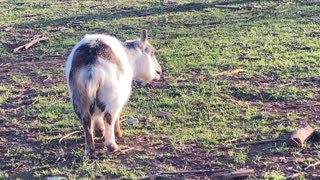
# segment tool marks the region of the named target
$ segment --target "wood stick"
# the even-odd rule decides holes
[[[37,43],[41,41],[44,41],[48,39],[49,38],[42,36],[44,35],[39,35],[35,37],[32,41],[28,43],[18,47],[14,49],[14,52],[17,52],[23,49],[27,49],[26,50],[28,49]]]
[[[224,172],[228,170],[217,170],[211,169],[213,170],[188,170],[172,171],[161,171],[158,173],[163,174],[178,174],[193,173],[206,173],[211,172],[213,173]]]
[[[285,139],[269,139],[267,140],[256,141],[250,142],[246,142],[234,144],[238,146],[244,145],[248,145],[263,144],[277,142],[281,142],[287,140]]]
[[[62,140],[74,134],[81,132],[82,131],[76,131],[72,132],[66,135],[61,138],[60,137],[59,144],[61,144]]]
[[[229,9],[241,10],[243,8],[241,6],[229,5],[215,5],[214,7],[216,8]]]
[[[312,127],[307,123],[304,125],[300,126],[297,130],[292,133],[287,143],[292,146],[296,146],[298,147],[302,146],[305,142],[311,138],[314,133],[314,131]]]
[[[310,167],[314,167],[320,164],[320,161],[317,162],[313,164],[308,165],[304,170],[306,170],[310,168]]]
[[[150,178],[159,176],[165,174],[171,175],[178,174],[197,173],[211,173],[210,177],[213,178],[223,178],[227,179],[236,178],[240,178],[247,177],[254,174],[254,170],[252,169],[242,169],[233,171],[229,169],[224,169],[218,170],[212,169],[210,170],[189,170],[171,171],[161,171],[155,174],[143,177],[138,179],[139,180],[150,179]]]
[[[225,173],[220,176],[216,176],[217,177],[222,177],[223,179],[227,179],[244,178],[249,176],[254,175],[254,170],[252,169],[241,169],[243,170],[234,171],[229,173]],[[211,176],[211,178],[214,177],[215,177],[215,176]]]
[[[225,71],[215,74],[212,75],[214,76],[218,76],[223,75],[230,76],[244,72],[246,72],[246,70],[244,69],[234,69],[236,70],[231,70]]]
[[[146,176],[143,177],[138,179],[139,180],[149,179],[153,177],[156,177],[162,174],[179,174],[194,173],[204,173],[215,172],[219,173],[217,172],[222,172],[229,171],[228,169],[222,170],[217,170],[211,169],[213,170],[188,170],[172,171],[161,171],[157,173],[152,175]]]
[[[135,149],[136,148],[132,147],[124,150],[120,150],[120,153],[124,154],[125,153]]]

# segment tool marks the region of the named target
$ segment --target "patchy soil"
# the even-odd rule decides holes
[[[312,168],[305,170],[306,166],[306,161],[311,158],[316,160],[318,156],[317,148],[312,144],[306,148],[301,149],[299,154],[283,152],[273,152],[269,149],[275,149],[280,143],[273,143],[245,145],[236,145],[244,142],[240,139],[226,144],[222,144],[210,149],[205,148],[196,143],[189,143],[175,147],[162,134],[157,138],[146,135],[140,135],[138,136],[124,137],[118,140],[120,144],[124,144],[129,148],[134,148],[124,153],[118,152],[114,153],[120,164],[134,169],[140,166],[148,169],[148,175],[155,174],[160,171],[159,164],[163,166],[173,167],[177,170],[238,169],[247,168],[255,170],[255,178],[262,178],[265,172],[276,171],[281,171],[288,175],[293,175],[297,173],[308,173],[310,178],[315,178],[320,176],[319,170]],[[1,141],[0,146],[0,153],[4,155],[8,151],[18,152],[22,148],[29,148],[34,155],[48,149],[46,161],[50,161],[52,165],[57,167],[66,166],[82,162],[81,158],[68,155],[71,150],[77,148],[83,148],[83,144],[82,139],[80,142],[69,140],[65,140],[62,146],[58,145],[56,141],[44,146],[40,144],[36,139],[37,129],[27,132],[23,127],[34,120],[24,117],[24,110],[35,103],[32,99],[37,96],[38,90],[58,84],[64,84],[65,80],[60,73],[49,77],[45,74],[39,76],[33,73],[33,70],[50,71],[64,67],[65,59],[48,58],[48,60],[32,62],[22,62],[15,64],[10,64],[8,68],[4,68],[0,70],[1,77],[1,83],[8,85],[14,85],[16,89],[14,90],[12,95],[6,102],[1,104],[1,111],[6,119],[0,121],[0,137]],[[313,126],[319,126],[320,107],[320,103],[316,101],[282,102],[269,102],[261,103],[246,101],[251,105],[273,114],[277,117],[285,116],[289,113],[295,113],[300,115]],[[8,156],[0,156],[2,164],[1,169],[13,174],[27,176],[35,170],[33,166],[22,161],[18,167],[10,166],[12,159]],[[208,173],[192,173],[180,174],[178,173],[174,175],[159,175],[163,178],[168,177],[178,179],[210,179],[215,177]],[[248,159],[245,164],[234,161],[227,152],[231,150],[236,150],[243,148],[247,149],[248,155]],[[254,79],[239,82],[247,85],[260,87],[275,87],[280,85],[269,80]],[[32,81],[26,84],[13,82],[9,75],[13,74],[30,77]],[[168,82],[164,79],[156,83],[150,85],[151,89],[155,87],[159,88],[168,86]],[[98,150],[98,159],[105,157],[105,150]],[[304,121],[281,121],[279,123],[301,123]],[[15,124],[9,120],[14,118],[19,119],[19,123]],[[150,145],[150,142],[160,141],[160,143]],[[102,147],[101,141],[96,147]],[[37,161],[34,157],[30,161]],[[61,151],[62,155],[56,154]],[[229,166],[233,163],[233,167]]]
[[[160,171],[254,169],[255,173],[250,179],[261,179],[274,172],[273,178],[292,177],[301,174],[307,179],[320,179],[319,166],[306,168],[319,160],[319,140],[315,139],[300,148],[286,146],[285,140],[296,127],[307,122],[318,131],[320,123],[320,89],[318,77],[280,79],[290,73],[294,77],[293,69],[301,72],[303,76],[311,71],[315,74],[318,67],[316,51],[318,47],[316,40],[320,35],[314,22],[310,23],[302,15],[315,21],[318,10],[312,6],[307,7],[302,4],[291,6],[292,2],[263,2],[261,7],[268,7],[252,11],[258,1],[240,1],[201,3],[187,3],[164,7],[160,4],[149,4],[114,2],[110,5],[106,2],[67,1],[58,3],[54,2],[35,2],[17,3],[9,1],[4,11],[10,15],[1,33],[4,57],[0,57],[0,86],[6,90],[0,90],[0,95],[8,93],[8,97],[0,104],[0,179],[7,174],[9,179],[23,178],[28,179],[45,178],[52,175],[71,176],[93,179],[114,179],[125,176],[127,171],[139,177],[156,174]],[[161,111],[167,111],[176,106],[183,110],[184,114],[171,112],[171,116],[175,116],[175,123],[180,123],[190,116],[182,128],[196,129],[200,123],[202,129],[188,132],[204,134],[204,138],[200,136],[180,144],[174,144],[172,138],[180,137],[174,128],[166,134],[145,128],[150,125],[147,119],[140,120],[141,129],[147,129],[146,133],[127,134],[117,140],[123,148],[123,152],[106,153],[101,141],[97,139],[97,157],[89,160],[83,160],[84,139],[80,132],[65,139],[59,145],[59,139],[79,126],[62,122],[53,128],[49,127],[61,117],[57,115],[66,111],[47,113],[55,118],[37,118],[26,113],[40,105],[36,97],[51,98],[48,89],[65,86],[64,68],[67,54],[65,50],[84,34],[90,32],[106,32],[123,38],[131,37],[142,28],[150,28],[152,39],[162,51],[156,52],[164,58],[164,75],[160,81],[145,85],[148,90],[163,90],[167,101],[178,97],[174,103],[170,102],[158,107],[157,101],[152,103]],[[170,175],[160,175],[155,179],[215,179],[212,173],[177,173]],[[30,49],[13,53],[13,49],[28,42],[37,34],[45,34],[50,36],[49,40]],[[225,133],[222,137],[212,144],[208,140],[211,136],[201,131],[215,131],[217,127],[207,128],[210,119],[221,125],[219,130],[224,132],[226,126],[234,132]],[[239,5],[245,7],[241,10],[227,9],[217,9],[215,5]],[[245,137],[234,137],[236,130],[250,126]],[[59,91],[55,95],[61,104],[68,103],[68,97]],[[283,67],[287,65],[288,71],[283,71],[273,59],[283,61]],[[249,77],[241,76],[247,72],[267,75]],[[254,130],[252,124],[261,121],[260,127]],[[214,95],[220,102],[209,102]],[[249,70],[260,66],[266,68],[267,73],[262,69]],[[275,141],[263,142],[267,137]],[[222,115],[218,119],[210,115],[219,116],[220,110]],[[140,88],[141,84],[135,83],[136,88]],[[96,175],[95,170],[102,166]],[[227,72],[213,74],[222,70]],[[261,61],[270,60],[270,64]],[[195,122],[201,117],[203,121]],[[53,100],[49,103],[59,103]],[[139,104],[134,106],[140,108]]]

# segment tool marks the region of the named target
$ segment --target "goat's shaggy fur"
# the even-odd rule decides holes
[[[131,92],[132,79],[148,82],[159,79],[161,74],[161,68],[154,55],[154,49],[148,41],[146,31],[142,31],[141,36],[139,39],[122,42],[111,36],[103,35],[86,35],[73,49],[67,60],[66,67],[66,74],[69,94],[71,98],[75,112],[82,123],[85,135],[85,157],[91,154],[95,151],[94,139],[95,131],[104,137],[106,146],[111,152],[118,149],[114,136],[122,136],[119,119],[121,110],[128,100]]]

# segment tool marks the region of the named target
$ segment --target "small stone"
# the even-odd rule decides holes
[[[139,123],[139,119],[137,118],[130,118],[127,120],[128,124],[134,124]]]
[[[47,180],[67,180],[67,178],[62,176],[50,176],[52,177],[47,177]]]
[[[165,119],[163,118],[168,118],[171,114],[168,112],[160,112],[156,114],[155,113],[155,117]]]

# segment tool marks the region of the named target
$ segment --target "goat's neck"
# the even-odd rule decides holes
[[[126,52],[128,58],[128,62],[132,71],[133,78],[136,77],[137,71],[137,66],[136,61],[135,61],[132,53],[127,47],[123,46]]]

